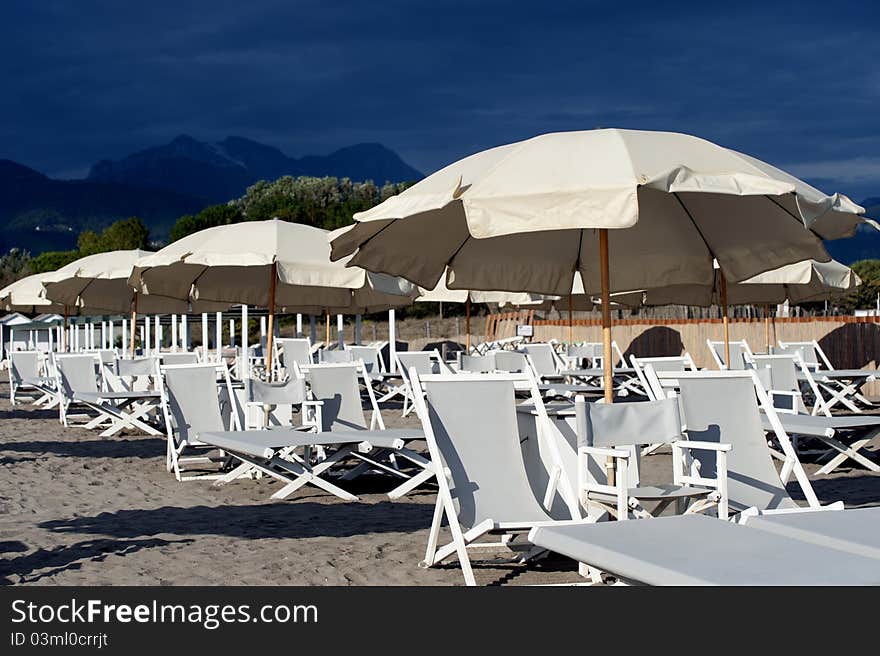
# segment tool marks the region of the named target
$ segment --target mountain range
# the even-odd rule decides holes
[[[360,181],[369,179],[377,183],[413,181],[423,178],[423,174],[407,164],[393,151],[380,144],[366,143],[343,148],[325,156],[289,157],[278,149],[243,137],[229,137],[217,143],[206,143],[183,134],[165,145],[144,150],[115,161],[103,160],[92,166],[87,179],[94,181],[121,183],[166,190],[202,197],[214,202],[223,202],[242,195],[248,186],[259,180],[273,180],[284,175],[348,178]]]
[[[372,180],[378,184],[418,180],[422,174],[402,160],[396,153],[380,144],[365,143],[343,148],[325,156],[289,157],[276,148],[241,137],[229,137],[217,143],[208,143],[183,135],[164,145],[140,151],[115,161],[102,160],[92,166],[87,177],[79,180],[56,180],[12,160],[0,160],[0,253],[17,246],[36,254],[44,251],[74,248],[79,232],[85,229],[100,229],[121,218],[138,215],[149,228],[152,239],[164,240],[179,215],[195,213],[210,204],[221,203],[242,196],[249,185],[259,180],[273,180],[284,175],[330,176],[355,180]]]

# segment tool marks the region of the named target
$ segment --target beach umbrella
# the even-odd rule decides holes
[[[581,273],[586,294],[601,294],[606,362],[611,362],[609,294],[675,284],[709,284],[714,280],[713,259],[719,262],[723,281],[739,282],[762,272],[807,259],[830,260],[821,240],[852,236],[864,210],[843,195],[828,196],[769,164],[692,136],[675,133],[607,129],[549,134],[480,152],[450,165],[369,210],[354,215],[356,223],[332,241],[334,259],[352,256],[349,264],[405,278],[432,289],[448,269],[446,281],[450,289],[525,291],[560,296],[571,293],[574,273]],[[610,402],[610,368],[606,373],[606,397]]]
[[[131,314],[131,326],[136,325],[137,314],[185,314],[190,311],[195,312],[223,311],[229,307],[228,303],[192,303],[188,300],[159,295],[142,296],[129,282],[135,262],[152,254],[148,251],[134,249],[105,252],[83,257],[55,271],[44,274],[40,277],[44,297],[67,308],[78,308],[83,315],[82,308],[101,308],[100,314]],[[134,353],[135,331],[131,330],[131,348],[132,357]]]
[[[348,259],[332,263],[327,230],[275,219],[218,226],[189,235],[138,261],[129,282],[146,297],[153,294],[190,300],[254,305],[268,309],[267,351],[272,353],[275,312],[360,314],[409,305],[417,294],[417,287],[403,279],[347,266]]]

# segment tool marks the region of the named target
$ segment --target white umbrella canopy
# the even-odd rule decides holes
[[[136,290],[127,282],[138,259],[152,254],[148,251],[134,249],[99,253],[83,257],[53,272],[43,274],[40,279],[44,289],[43,296],[47,299],[69,307],[72,312],[77,308],[103,308],[106,314],[127,314],[132,308]],[[227,309],[230,304],[214,303],[196,303],[192,308],[188,301],[156,295],[148,296],[142,295],[137,300],[137,312],[143,314],[157,314],[220,311]]]
[[[215,227],[192,234],[138,261],[128,281],[146,295],[156,294],[180,299],[247,304],[269,308],[274,285],[274,310],[319,314],[326,310],[337,313],[362,313],[409,305],[417,294],[417,288],[406,280],[346,266],[347,262],[331,262],[327,231],[309,226],[277,220],[246,222]]]
[[[608,240],[613,259],[609,274],[610,292],[680,284],[710,284],[713,279],[712,259],[716,257],[728,281],[739,281],[779,266],[808,259],[830,260],[820,240],[852,236],[864,210],[843,195],[829,196],[767,164],[692,136],[673,133],[610,129],[549,134],[481,152],[456,162],[367,211],[355,215],[356,224],[333,239],[333,258],[355,254],[350,263],[370,270],[401,276],[432,289],[447,269],[449,289],[496,290],[562,295],[571,292],[574,272],[580,270],[587,294],[601,292],[598,229],[610,229]]]
[[[571,293],[575,271],[581,274],[586,294],[602,293],[603,337],[606,360],[611,361],[609,293],[675,285],[713,285],[713,260],[720,264],[723,284],[741,281],[763,272],[806,259],[831,260],[821,241],[853,235],[865,210],[842,195],[829,196],[771,166],[693,136],[675,133],[609,129],[548,134],[481,152],[454,163],[355,218],[356,224],[332,240],[334,260],[354,253],[349,263],[370,270],[404,277],[432,289],[448,267],[447,285],[452,289],[521,291],[563,296]],[[611,369],[605,372],[606,400],[611,401]]]
[[[34,274],[13,282],[0,290],[0,308],[10,312],[16,312],[35,313],[39,312],[48,313],[64,313],[64,304],[55,303],[42,296],[43,289],[41,281],[42,274]]]
[[[824,262],[808,260],[765,272],[741,282],[727,285],[727,305],[760,305],[777,304],[785,302],[798,303],[836,298],[845,295],[861,284],[861,280],[850,268],[835,260]],[[636,308],[644,306],[680,305],[703,306],[721,305],[720,286],[716,267],[716,277],[711,285],[674,285],[627,292],[617,292],[610,295],[611,302],[623,307]],[[577,276],[570,303],[575,311],[592,310],[602,302],[594,295],[585,294]],[[553,297],[553,304],[561,310],[569,306],[569,297]]]
[[[819,262],[811,259],[765,272],[741,282],[727,285],[727,304],[732,305],[752,304],[757,305],[779,304],[784,302],[799,303],[838,298],[855,289],[862,281],[849,267],[837,261]],[[683,305],[708,306],[722,304],[718,279],[713,285],[684,285],[644,290],[643,304],[652,306],[676,304]]]

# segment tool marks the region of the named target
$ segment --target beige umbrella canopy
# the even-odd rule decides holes
[[[128,283],[135,262],[152,253],[136,249],[99,253],[81,258],[53,272],[43,274],[41,278],[45,298],[73,309],[81,307],[101,307],[109,314],[125,314],[131,310],[136,290]],[[188,301],[154,295],[140,297],[137,301],[137,312],[144,314],[185,313],[191,310]],[[199,308],[192,308],[192,311],[211,311],[228,309],[229,304],[205,304]]]
[[[42,296],[43,288],[41,282],[41,274],[33,274],[14,282],[0,290],[0,306],[4,310],[10,312],[39,313],[63,313],[65,309],[64,305],[52,302]]]
[[[771,166],[693,136],[674,133],[609,129],[549,134],[477,153],[442,169],[398,195],[355,217],[356,224],[333,240],[333,258],[354,254],[349,263],[370,270],[404,277],[424,287],[433,288],[448,267],[447,284],[452,289],[525,291],[559,296],[571,293],[574,271],[580,271],[587,294],[603,293],[604,336],[610,362],[610,316],[607,311],[610,292],[674,285],[708,285],[714,281],[713,258],[718,260],[725,280],[738,282],[765,271],[807,259],[830,260],[820,240],[852,236],[865,210],[842,195],[829,196]]]
[[[368,313],[411,304],[418,291],[414,285],[402,279],[347,266],[347,261],[331,262],[328,231],[305,225],[277,220],[238,223],[210,228],[190,235],[140,260],[134,268],[129,282],[147,296],[155,294],[182,299],[255,305],[269,309],[269,345],[270,352],[275,311],[319,314],[323,311],[342,314]]]

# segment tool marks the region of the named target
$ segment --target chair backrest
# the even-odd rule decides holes
[[[10,372],[13,382],[17,384],[23,380],[28,379],[36,379],[40,377],[40,364],[41,353],[38,351],[10,351]]]
[[[725,341],[720,341],[706,340],[711,354],[719,369],[736,370],[744,370],[746,367],[746,362],[752,353],[745,340],[733,341],[729,342],[730,363],[725,362]]]
[[[173,352],[169,353],[164,353],[160,355],[161,363],[165,365],[188,364],[196,364],[198,361],[198,355],[194,352],[178,352],[176,353]]]
[[[96,368],[97,362],[95,354],[86,354],[84,355],[56,355],[55,360],[60,386],[65,396],[69,399],[80,393],[86,393],[93,394],[99,391]]]
[[[421,393],[415,393],[417,410],[422,421],[433,463],[438,464],[449,474],[440,481],[441,493],[450,497],[460,525],[468,529],[486,520],[500,521],[539,521],[551,519],[546,509],[538,501],[529,482],[519,440],[517,425],[514,376],[505,375],[460,374],[456,376],[421,376],[414,374],[417,387],[426,394],[423,402]]]
[[[306,397],[306,388],[304,379],[291,375],[286,381],[279,383],[270,383],[255,379],[249,379],[246,383],[248,400],[269,405],[281,405],[285,404],[294,405],[302,404]]]
[[[659,382],[655,377],[647,375],[646,368],[649,364],[654,371],[679,371],[696,370],[695,364],[691,356],[686,352],[680,356],[648,357],[639,357],[631,355],[630,360],[638,378],[650,400],[661,400],[665,395]]]
[[[731,507],[739,511],[752,506],[765,510],[798,507],[788,494],[774,465],[762,425],[760,408],[756,396],[755,378],[747,372],[733,377],[702,373],[693,379],[683,373],[678,379],[681,408],[689,440],[726,443],[733,446],[727,456],[728,490]],[[715,477],[715,453],[711,451],[695,450],[692,455],[700,464],[700,476]]]
[[[146,358],[128,359],[117,358],[115,362],[115,372],[117,376],[125,378],[129,377],[146,376],[151,376],[156,373],[155,366],[155,359],[151,357]]]
[[[552,345],[545,343],[534,343],[522,345],[521,351],[527,354],[531,359],[536,371],[539,376],[555,376],[558,372],[557,363],[555,353]]]
[[[770,375],[770,390],[777,391],[798,392],[799,388],[797,373],[797,355],[775,355],[752,355],[751,361],[757,369],[769,369]]]
[[[775,353],[786,354],[793,353],[799,350],[804,361],[808,366],[812,366],[818,368],[823,366],[830,370],[834,368],[821,348],[817,341],[788,342],[781,340],[778,342],[779,348],[774,351]]]
[[[475,373],[489,373],[495,371],[496,367],[495,360],[495,355],[492,351],[484,355],[469,355],[459,352],[459,367],[460,371]]]
[[[513,351],[501,350],[494,352],[495,369],[498,371],[512,373],[518,373],[526,371],[528,366],[525,354]]]
[[[170,419],[170,424],[176,431],[180,440],[191,442],[196,441],[200,433],[211,431],[225,431],[230,426],[224,421],[218,382],[218,373],[222,377],[227,390],[230,404],[232,401],[232,391],[225,365],[209,364],[202,363],[191,365],[159,365],[163,408],[166,413],[166,420]],[[237,413],[231,412],[233,426],[238,428]]]
[[[321,401],[322,431],[330,431],[335,428],[346,430],[368,428],[363,410],[358,381],[358,363],[345,364],[314,365],[310,367],[307,375],[312,397],[316,400]]]
[[[361,360],[363,361],[368,373],[378,373],[382,371],[382,366],[380,360],[379,348],[375,346],[369,346],[354,345],[345,347],[351,354],[352,361]]]
[[[351,351],[345,350],[336,350],[322,349],[319,353],[319,359],[322,364],[347,363],[353,362],[353,355]]]
[[[398,352],[396,355],[402,371],[408,373],[412,368],[420,375],[437,374],[444,370],[439,353],[435,350],[430,351],[416,351]]]
[[[288,373],[292,371],[293,363],[307,366],[313,364],[311,345],[309,338],[278,338],[275,342],[281,350],[280,356],[282,365]]]

